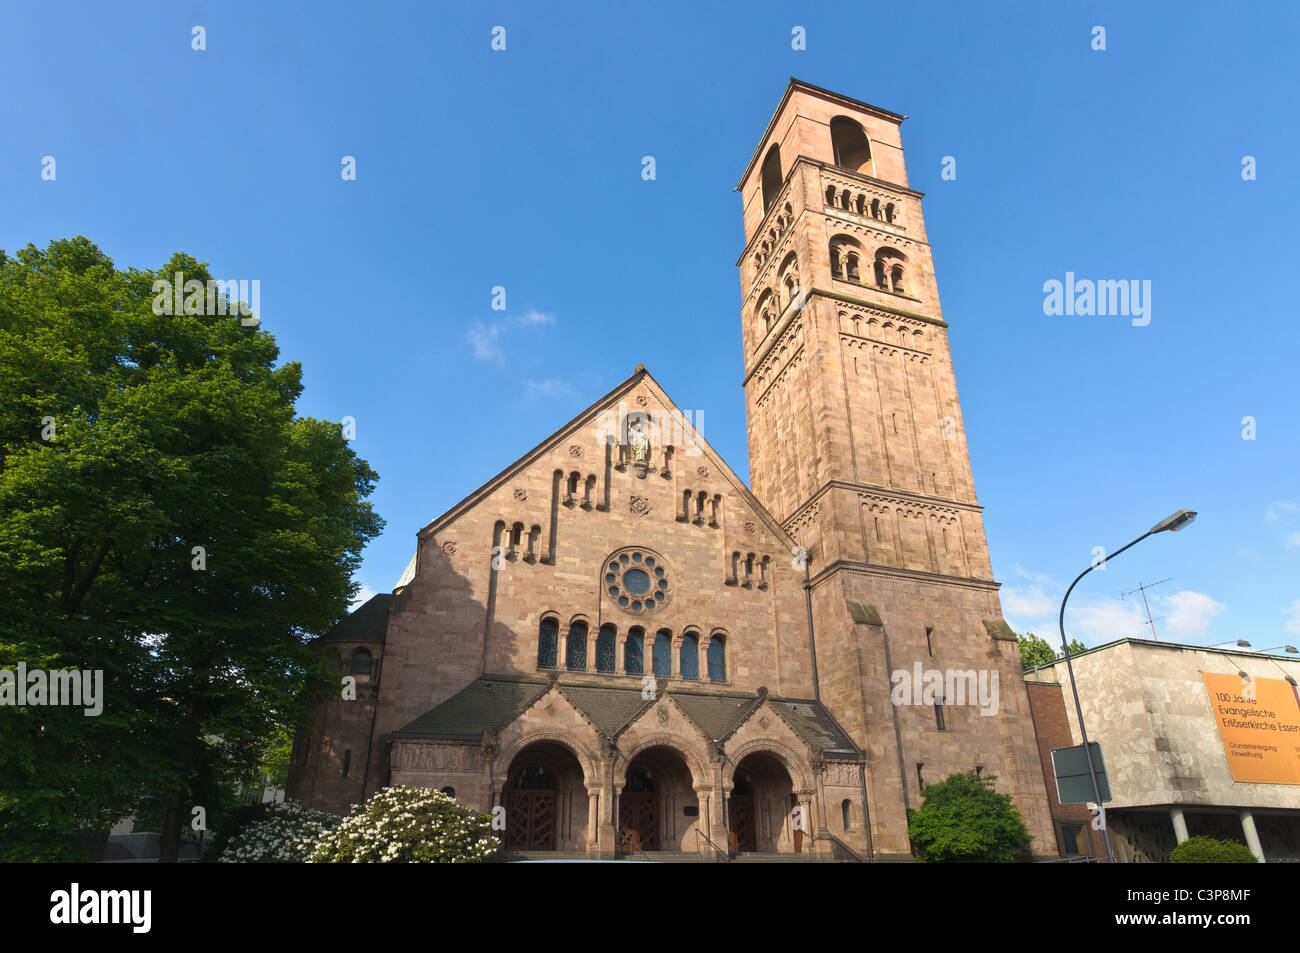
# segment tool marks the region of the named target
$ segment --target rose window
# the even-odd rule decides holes
[[[629,549],[611,556],[605,567],[603,578],[607,593],[621,607],[631,612],[640,613],[652,611],[665,605],[669,597],[669,579],[661,557],[642,549]]]

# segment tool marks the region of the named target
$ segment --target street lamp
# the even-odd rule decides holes
[[[1281,649],[1290,654],[1300,654],[1300,649],[1291,645],[1280,645],[1264,649],[1258,650],[1261,653],[1265,653]]]
[[[1064,631],[1064,611],[1070,594],[1082,578],[1096,566],[1095,562],[1076,577],[1067,590],[1061,604],[1059,623],[1063,652],[1069,675],[1085,754],[1087,758],[1094,795],[1100,814],[1108,861],[1113,864],[1115,860],[1108,827],[1105,822],[1105,808],[1101,798],[1099,785],[1085,726],[1077,685],[1072,666],[1069,644]],[[1158,523],[1141,536],[1115,551],[1112,556],[1103,558],[1102,563],[1107,559],[1116,556],[1152,535],[1156,533],[1167,531],[1177,532],[1195,520],[1197,512],[1186,509],[1181,509]]]

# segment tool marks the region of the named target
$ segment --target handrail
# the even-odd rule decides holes
[[[813,841],[824,839],[830,841],[833,845],[837,846],[851,857],[854,862],[861,863],[866,863],[862,856],[856,851],[850,847],[840,839],[831,834],[827,830],[809,835],[809,839]]]
[[[702,837],[722,860],[724,862],[729,863],[731,859],[729,851],[724,851],[713,842],[712,839],[697,828],[695,831],[698,845],[698,839]]]

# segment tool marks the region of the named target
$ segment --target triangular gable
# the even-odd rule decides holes
[[[498,474],[420,530],[418,536],[426,538],[444,530],[472,508],[478,502],[511,480],[514,476],[542,458],[579,431],[592,425],[603,412],[617,407],[621,398],[625,397],[644,381],[648,389],[660,399],[670,412],[681,414],[681,410],[643,365],[638,365],[633,374],[623,382]],[[692,432],[691,437],[701,454],[735,491],[737,495],[752,511],[754,516],[793,551],[797,543],[791,537],[697,430]]]

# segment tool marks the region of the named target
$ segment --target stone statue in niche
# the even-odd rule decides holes
[[[628,423],[628,442],[632,457],[632,462],[638,476],[644,476],[647,471],[650,453],[650,442],[645,430],[645,423],[639,419]]]

